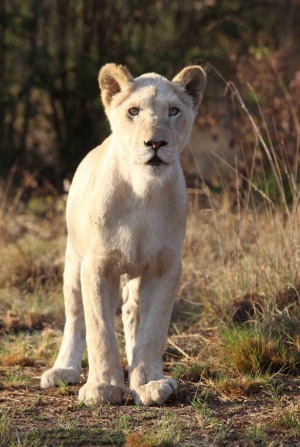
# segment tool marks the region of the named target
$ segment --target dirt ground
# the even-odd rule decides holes
[[[120,406],[89,407],[78,402],[77,397],[80,386],[86,378],[84,373],[81,384],[42,391],[39,387],[39,378],[44,368],[23,367],[0,368],[1,393],[0,398],[0,410],[2,414],[9,414],[11,437],[15,436],[24,442],[21,446],[41,445],[57,447],[62,446],[130,446],[134,447],[163,446],[250,446],[254,445],[269,446],[300,446],[299,428],[294,432],[290,430],[288,418],[281,418],[281,427],[278,420],[278,414],[284,409],[300,407],[300,379],[289,376],[277,376],[278,396],[271,396],[267,393],[253,390],[253,394],[230,397],[220,393],[206,395],[206,401],[203,400],[203,391],[206,387],[206,383],[179,380],[178,395],[164,407],[150,407],[146,408],[137,405],[129,398]],[[26,386],[5,386],[7,376],[19,373],[27,379]],[[202,398],[195,397],[202,393]]]

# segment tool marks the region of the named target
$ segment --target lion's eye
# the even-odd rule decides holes
[[[134,107],[133,107],[129,109],[128,112],[131,116],[135,116],[138,115],[140,110],[138,109],[140,108]]]
[[[174,116],[178,114],[179,113],[179,109],[175,107],[171,107],[169,110],[169,114],[170,116]]]

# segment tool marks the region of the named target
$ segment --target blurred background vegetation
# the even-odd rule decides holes
[[[12,171],[14,178],[28,188],[46,183],[60,189],[64,179],[71,178],[81,158],[110,132],[100,101],[96,75],[100,67],[107,62],[125,63],[135,76],[147,71],[155,71],[171,78],[185,65],[199,63],[207,68],[209,82],[203,106],[192,139],[193,163],[187,156],[184,161],[188,181],[193,187],[204,179],[211,187],[219,188],[223,166],[229,173],[237,168],[241,174],[238,188],[243,189],[243,179],[259,177],[259,165],[265,174],[264,185],[272,185],[274,173],[262,141],[271,146],[271,158],[276,155],[281,186],[289,175],[298,180],[299,118],[300,104],[300,0],[113,0],[0,0],[0,175],[4,183]],[[248,111],[255,121],[255,125],[249,120]]]

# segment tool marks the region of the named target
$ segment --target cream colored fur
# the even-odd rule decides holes
[[[155,73],[146,74],[134,79],[125,67],[107,63],[99,72],[99,83],[106,112],[113,132],[102,144],[88,154],[79,166],[73,180],[67,203],[67,222],[68,234],[64,278],[64,289],[66,321],[62,344],[54,366],[42,375],[41,388],[56,386],[61,381],[72,384],[79,380],[82,356],[87,343],[89,363],[88,381],[80,390],[78,398],[82,401],[121,403],[125,389],[114,326],[119,294],[120,276],[126,274],[127,283],[123,289],[123,319],[130,379],[130,388],[135,401],[146,405],[163,404],[176,388],[176,380],[164,377],[162,357],[175,295],[181,272],[181,250],[186,228],[187,198],[185,183],[180,163],[180,154],[189,140],[192,126],[205,87],[206,77],[201,67],[195,66],[185,68],[171,81]],[[165,141],[156,154],[164,163],[157,166],[149,164],[155,152],[149,142]],[[138,115],[130,114],[133,108],[138,108]]]

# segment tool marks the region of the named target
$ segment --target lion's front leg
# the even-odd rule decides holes
[[[119,277],[108,273],[99,266],[99,262],[96,257],[88,256],[82,261],[81,277],[83,301],[86,325],[86,334],[89,364],[89,371],[87,383],[80,390],[78,399],[85,402],[106,403],[116,404],[121,403],[124,391],[124,382],[123,373],[120,365],[118,348],[114,325],[115,315],[118,301],[119,285]]]
[[[177,385],[175,380],[170,378],[165,378],[163,371],[163,363],[162,356],[167,336],[174,300],[180,277],[181,271],[180,260],[175,260],[166,270],[161,277],[147,273],[141,279],[139,292],[141,319],[135,347],[133,351],[133,360],[130,369],[130,385],[135,402],[150,405],[154,404],[159,405],[164,403],[176,389]]]

